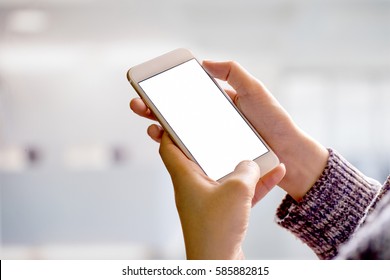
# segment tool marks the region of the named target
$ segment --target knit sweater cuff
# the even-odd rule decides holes
[[[338,252],[339,246],[348,240],[365,216],[367,211],[377,194],[381,185],[366,177],[350,164],[336,152],[329,148],[329,156],[327,164],[321,176],[304,197],[302,201],[298,203],[289,195],[286,196],[279,207],[276,214],[278,224],[287,229],[309,246],[317,255],[320,259],[332,259]]]

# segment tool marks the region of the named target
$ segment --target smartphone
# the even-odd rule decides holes
[[[238,163],[244,160],[253,160],[259,165],[262,176],[271,170],[279,164],[278,158],[215,80],[211,77],[189,50],[185,49],[177,49],[131,68],[127,74],[128,79],[135,90],[154,114],[162,126],[168,133],[177,146],[181,149],[186,156],[198,164],[207,176],[216,181],[221,180],[227,176],[234,170]]]

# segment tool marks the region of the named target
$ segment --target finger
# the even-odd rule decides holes
[[[173,182],[183,180],[188,181],[184,185],[187,185],[192,180],[192,178],[200,176],[205,178],[207,177],[199,166],[187,157],[174,143],[169,136],[168,133],[164,132],[161,139],[159,151],[162,159],[167,169],[171,176]],[[177,185],[182,185],[179,181]]]
[[[260,179],[256,186],[255,193],[253,197],[252,203],[252,207],[270,192],[273,188],[276,185],[282,180],[286,173],[286,169],[284,164],[282,162],[281,164],[266,174],[261,178]]]
[[[251,161],[242,161],[236,166],[235,170],[224,179],[220,187],[226,191],[231,190],[234,196],[239,197],[237,196],[243,195],[251,200],[254,194],[255,187],[260,177],[260,168],[255,162]]]
[[[241,180],[246,184],[249,185],[256,185],[260,177],[260,169],[258,165],[253,161],[241,161],[236,167],[233,173]]]
[[[221,80],[226,81],[241,95],[244,95],[249,92],[254,88],[252,87],[257,87],[261,84],[242,67],[236,62],[232,61],[221,62],[203,61],[203,65],[206,70],[214,77]]]
[[[224,89],[224,90],[233,102],[235,101],[237,94],[234,90],[230,89]]]
[[[285,121],[290,122],[288,115],[271,93],[265,88],[261,82],[257,80],[243,69],[238,63],[232,62],[218,62],[204,61],[203,65],[210,75],[223,80],[227,80],[230,85],[234,88],[236,94],[232,96],[235,104],[255,128],[264,137],[265,141],[271,141],[275,135],[269,127],[269,123],[284,123]]]
[[[153,124],[149,126],[147,130],[147,134],[155,141],[160,144],[162,136],[164,132],[164,130],[161,126],[154,124]]]
[[[162,159],[164,163],[168,170],[169,171],[175,171],[177,165],[182,165],[184,161],[185,162],[188,160],[185,156],[173,142],[170,138],[167,133],[163,133],[160,144],[159,152]]]
[[[146,105],[141,98],[135,98],[131,100],[129,105],[132,111],[133,111],[140,116],[143,117],[153,120],[156,120],[156,118],[154,115]]]

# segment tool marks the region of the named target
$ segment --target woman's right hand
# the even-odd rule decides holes
[[[286,175],[278,185],[288,192],[295,200],[300,201],[322,173],[327,161],[328,155],[327,149],[307,135],[296,125],[288,114],[280,104],[264,86],[261,82],[256,79],[241,67],[238,63],[230,61],[224,62],[218,62],[204,61],[203,66],[214,78],[228,82],[233,89],[225,90],[229,95],[241,112],[242,112],[277,155],[286,168]],[[140,116],[155,120],[154,116],[140,98],[133,98],[130,103],[130,108]],[[162,129],[154,125],[148,128],[148,133],[153,140],[160,141],[162,133]]]

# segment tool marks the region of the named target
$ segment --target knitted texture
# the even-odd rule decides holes
[[[373,205],[371,213],[367,218],[364,224],[349,241],[341,247],[340,252],[336,259],[390,259],[390,176]]]
[[[291,196],[287,195],[282,202],[277,211],[276,215],[278,224],[287,229],[309,246],[317,255],[321,259],[330,259],[335,257],[338,253],[340,245],[346,242],[363,221],[374,200],[377,196],[380,188],[380,184],[366,177],[350,164],[336,152],[329,148],[329,156],[327,164],[322,174],[315,184],[304,197],[302,201],[298,203]]]

